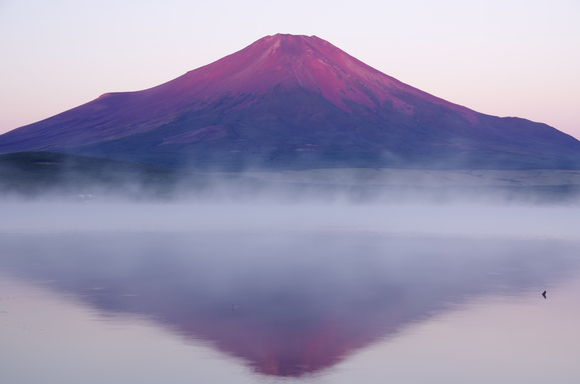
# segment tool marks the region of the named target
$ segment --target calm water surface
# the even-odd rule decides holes
[[[580,378],[580,244],[576,240],[500,237],[397,235],[348,229],[316,231],[181,230],[118,231],[87,230],[71,231],[5,231],[0,234],[0,383],[259,383],[282,382],[311,383],[519,383],[577,383]]]

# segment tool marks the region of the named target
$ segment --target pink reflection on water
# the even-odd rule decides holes
[[[300,377],[327,370],[339,363],[346,364],[349,357],[383,340],[390,340],[405,330],[457,310],[479,297],[519,296],[534,288],[540,293],[549,282],[577,267],[577,260],[568,256],[577,250],[574,244],[564,242],[455,239],[405,239],[358,237],[348,239],[330,236],[314,237],[298,237],[230,236],[225,243],[222,237],[166,234],[108,234],[38,235],[31,242],[31,234],[3,237],[1,268],[31,281],[44,281],[43,286],[72,297],[106,315],[126,314],[142,316],[187,340],[201,340],[227,354],[244,360],[256,373],[269,376]]]

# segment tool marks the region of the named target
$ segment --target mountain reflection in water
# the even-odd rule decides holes
[[[539,287],[538,296],[549,280],[577,267],[576,258],[569,257],[575,249],[571,243],[543,240],[510,240],[431,238],[393,238],[365,235],[334,234],[296,235],[156,233],[3,235],[0,244],[0,270],[33,281],[52,281],[49,285],[54,290],[77,297],[106,314],[141,314],[187,339],[203,340],[223,352],[241,358],[259,374],[297,377],[330,367],[361,348],[379,340],[387,339],[410,324],[424,320],[449,309],[457,308],[475,295],[492,294],[514,295],[527,289]]]

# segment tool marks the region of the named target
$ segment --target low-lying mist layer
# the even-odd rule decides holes
[[[450,204],[427,204],[411,203],[391,204],[309,203],[227,202],[165,204],[157,203],[85,203],[9,202],[0,204],[0,232],[82,232],[86,231],[125,232],[186,232],[219,233],[226,238],[233,233],[352,233],[391,236],[422,236],[548,238],[580,239],[580,217],[578,208],[571,206],[550,206],[471,204],[464,203]]]
[[[46,152],[30,152],[0,156],[0,199],[7,200],[97,201],[204,202],[315,202],[319,203],[343,201],[354,203],[382,203],[423,202],[436,203],[469,202],[564,204],[576,204],[580,199],[580,170],[438,170],[371,168],[288,170],[284,171],[220,172],[191,173],[143,164]]]

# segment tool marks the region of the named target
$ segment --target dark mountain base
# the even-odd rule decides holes
[[[87,199],[105,195],[117,195],[141,199],[170,199],[178,185],[182,185],[193,190],[200,191],[207,186],[208,178],[201,175],[186,174],[174,170],[143,164],[89,157],[47,152],[23,152],[0,156],[0,194],[29,198],[47,196]]]
[[[580,184],[571,184],[528,186],[483,186],[397,185],[353,185],[348,183],[307,181],[288,181],[271,180],[244,174],[225,175],[217,174],[186,173],[151,165],[47,152],[25,152],[0,156],[0,198],[12,197],[22,199],[53,198],[74,201],[105,201],[109,199],[120,199],[126,201],[182,201],[199,200],[256,201],[262,199],[272,201],[313,201],[322,202],[345,198],[353,203],[423,201],[441,203],[457,201],[483,201],[540,203],[545,204],[577,204],[580,199]]]

